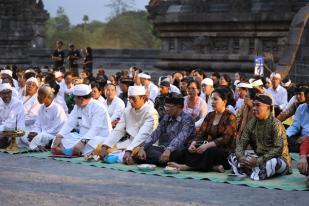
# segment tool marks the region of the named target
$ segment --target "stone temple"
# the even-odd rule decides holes
[[[150,14],[150,19],[154,25],[155,31],[162,41],[160,59],[156,66],[162,69],[182,69],[190,67],[197,67],[202,68],[208,71],[217,71],[232,72],[239,71],[253,74],[254,60],[256,56],[264,56],[268,68],[273,71],[278,71],[284,76],[289,75],[302,80],[306,77],[309,82],[309,27],[307,22],[309,17],[309,6],[308,1],[302,0],[151,0],[147,8]]]
[[[0,0],[0,64],[19,64],[19,65],[31,63],[29,56],[30,48],[35,47],[37,48],[44,47],[44,38],[45,23],[49,16],[43,5],[42,0]]]

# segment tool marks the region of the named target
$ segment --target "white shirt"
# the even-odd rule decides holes
[[[23,105],[21,101],[17,98],[16,97],[12,97],[11,101],[9,104],[5,104],[0,97],[0,114],[1,112],[0,119],[0,132],[4,131],[8,129],[10,130],[14,129],[15,131],[16,127],[18,129],[24,130],[25,128],[25,119]]]
[[[98,101],[95,101],[91,100],[86,106],[82,108],[75,105],[71,113],[70,114],[68,119],[63,126],[59,133],[60,135],[65,136],[69,134],[74,129],[78,129],[81,136],[85,139],[92,139],[97,136],[107,137],[112,129],[111,122],[108,114],[106,110]]]
[[[275,89],[272,88],[274,87],[272,87],[266,90],[273,96],[274,104],[275,105],[279,106],[282,111],[286,106],[288,102],[288,95],[286,89],[284,88],[280,85]]]
[[[129,103],[124,111],[124,112],[119,122],[110,135],[105,141],[104,144],[110,147],[116,146],[120,149],[132,150],[136,147],[143,143],[152,133],[156,128],[158,126],[158,122],[159,116],[153,105],[147,102],[138,110],[133,109]],[[126,132],[131,137],[122,144],[117,144],[120,140],[120,139],[126,135]]]
[[[107,104],[105,99],[101,96],[97,99],[96,99],[101,105],[102,103],[102,107],[103,105],[107,110]]]
[[[180,91],[179,88],[174,85],[170,84],[170,92],[174,92],[180,94],[182,93]]]
[[[54,102],[58,104],[62,107],[66,114],[68,114],[68,108],[66,103],[63,97],[62,98],[59,94],[59,92],[54,99]]]
[[[188,105],[188,96],[187,96],[185,97],[184,98],[184,107],[183,111],[191,115],[195,122],[195,127],[197,128],[201,126],[208,112],[206,103],[200,96],[197,103],[194,108],[189,108]]]
[[[59,89],[58,95],[59,95],[63,98],[65,98],[65,94],[69,95],[73,94],[74,86],[72,83],[70,88],[68,88],[68,87],[64,80],[62,80],[61,83],[59,83],[60,88]]]
[[[240,98],[238,98],[236,102],[236,104],[235,108],[236,112],[244,105],[244,99]]]
[[[209,95],[207,103],[206,100],[206,94],[202,92],[200,95],[201,98],[205,101],[207,105],[207,109],[208,113],[212,112],[213,110],[212,104],[212,100],[211,95]]]
[[[54,101],[47,107],[43,104],[40,107],[37,120],[36,121],[33,128],[33,132],[42,133],[42,132],[47,133],[52,135],[56,135],[60,130],[67,119],[66,113],[62,107]]]
[[[111,121],[113,121],[119,119],[122,115],[125,108],[125,104],[124,103],[119,97],[115,96],[111,103],[112,104],[108,104],[106,100],[106,106],[107,104],[108,111]]]
[[[153,102],[155,102],[155,98],[157,97],[159,93],[159,89],[154,83],[150,82],[151,83],[147,86],[145,86],[147,91],[149,92],[149,99]]]
[[[40,107],[41,106],[37,99],[37,94],[36,94],[32,96],[23,96],[23,104],[25,116],[25,123],[26,127],[31,128],[35,122],[37,118]]]

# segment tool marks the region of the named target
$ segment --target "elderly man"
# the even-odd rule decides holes
[[[29,148],[32,150],[44,150],[45,146],[49,145],[51,140],[53,140],[54,136],[58,133],[67,119],[66,113],[62,107],[53,100],[54,96],[54,93],[52,89],[49,85],[44,85],[39,88],[38,94],[38,100],[40,104],[42,104],[39,110],[38,117],[34,125],[33,130],[31,130],[27,136],[22,138],[22,141],[29,144]]]
[[[297,165],[298,168],[300,173],[306,176],[307,176],[306,185],[309,189],[309,137],[306,137],[303,141],[300,147],[300,158]]]
[[[275,72],[271,74],[270,78],[272,82],[272,87],[267,90],[273,97],[274,101],[275,116],[278,116],[282,110],[284,110],[288,102],[288,95],[286,89],[284,88],[280,85],[281,81],[281,76],[279,73],[275,73]]]
[[[110,117],[113,129],[116,125],[117,125],[122,115],[125,108],[125,104],[124,103],[116,94],[116,86],[112,84],[107,84],[105,87],[106,104],[107,106],[108,113]]]
[[[145,88],[146,88],[147,92],[149,95],[149,99],[153,102],[155,102],[155,98],[158,96],[159,92],[159,88],[152,82],[151,81],[151,77],[148,73],[144,72],[146,73],[142,73],[138,74],[139,79],[140,77],[141,83]]]
[[[108,154],[107,149],[110,148],[115,147],[126,151],[123,157],[123,162],[126,164],[132,164],[134,163],[132,154],[133,150],[142,144],[151,134],[156,128],[158,124],[158,114],[157,112],[149,101],[147,101],[146,92],[145,88],[142,86],[130,86],[128,92],[130,104],[126,108],[119,122],[116,127],[112,132],[110,136],[105,140],[100,151],[100,155],[102,159]],[[121,138],[124,141],[120,142]]]
[[[172,93],[167,96],[165,103],[166,114],[161,121],[158,127],[145,142],[139,150],[138,157],[137,157],[140,162],[142,162],[164,166],[169,162],[176,162],[181,159],[181,155],[183,150],[188,147],[189,141],[193,139],[195,132],[195,123],[190,115],[184,112],[183,113],[184,100],[181,94]],[[157,142],[158,140],[158,145],[153,145]]]
[[[0,105],[0,134],[4,131],[11,130],[17,130],[15,129],[24,130],[25,128],[25,122],[24,111],[23,106],[21,101],[15,97],[12,97],[12,86],[7,83],[3,83],[5,84],[0,84],[0,98],[1,96]],[[7,139],[2,139],[2,137],[0,137],[0,147],[6,147],[7,145]]]
[[[109,136],[111,129],[111,124],[110,119],[106,110],[99,102],[92,100],[91,95],[91,88],[87,85],[81,84],[75,86],[73,92],[74,97],[75,105],[67,120],[60,131],[54,139],[52,146],[52,154],[63,154],[69,156],[82,154],[87,155],[91,153],[96,148],[98,144],[102,143],[107,136]]]
[[[214,84],[212,79],[210,78],[206,78],[202,80],[201,84],[202,88],[202,92],[200,96],[204,101],[205,99],[205,101],[207,105],[207,110],[208,112],[212,112],[213,110],[212,106],[211,95],[214,90]]]
[[[291,158],[289,153],[285,131],[284,127],[281,122],[271,115],[272,99],[266,95],[257,95],[253,105],[253,109],[254,117],[249,121],[236,145],[235,154],[231,154],[229,158],[229,162],[232,167],[234,173],[238,175],[247,175],[254,180],[263,180],[275,176],[284,175],[289,173],[291,169]],[[245,151],[249,145],[253,148],[255,154],[246,154]]]
[[[305,92],[306,103],[300,105],[297,109],[294,118],[293,124],[288,128],[286,133],[287,133],[289,145],[290,152],[299,152],[299,147],[303,140],[307,137],[309,137],[309,89],[307,88]]]
[[[37,93],[39,85],[38,80],[34,77],[30,77],[32,78],[27,79],[26,84],[26,94],[22,99],[24,108],[25,118],[26,131],[31,131],[38,116],[39,109],[41,105],[40,104],[38,101],[37,97]]]

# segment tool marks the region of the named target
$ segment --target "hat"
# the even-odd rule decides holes
[[[76,85],[73,90],[73,95],[76,96],[84,96],[89,95],[92,91],[91,87],[89,85],[83,84],[78,84],[80,85]]]
[[[146,94],[146,90],[144,86],[130,86],[128,89],[128,96],[137,96],[144,95]]]
[[[238,86],[236,85],[241,81],[239,80],[235,80],[234,82],[234,86]]]
[[[165,80],[161,82],[160,83],[160,88],[161,86],[170,87],[170,82]]]
[[[206,84],[204,85],[213,86],[213,80],[210,78],[206,78],[202,80],[201,85]]]
[[[0,84],[0,92],[1,92],[5,90],[11,90],[12,92],[12,86],[8,83],[2,83],[4,84]]]
[[[6,74],[12,77],[13,72],[11,70],[5,69],[3,70],[1,70],[1,74]]]
[[[249,83],[244,82],[240,82],[235,86],[238,88],[249,88],[247,89],[252,88],[252,85]]]
[[[281,79],[281,75],[279,73],[275,72],[274,72],[270,75],[270,79],[276,78]]]
[[[292,83],[290,79],[286,79],[282,81],[282,86],[285,87],[289,87],[291,84]]]
[[[55,71],[54,76],[55,74],[55,78],[58,78],[63,76],[62,72],[59,71]]]
[[[268,105],[272,106],[272,100],[270,96],[263,94],[259,94],[258,96],[257,94],[255,100]]]
[[[147,73],[139,73],[138,76],[140,78],[147,79],[151,79],[151,76]]]
[[[26,83],[30,82],[34,82],[37,86],[38,87],[39,87],[39,83],[37,79],[38,78],[33,77],[29,77],[31,78],[27,79]]]
[[[173,92],[172,92],[166,97],[165,102],[165,104],[182,105],[181,106],[185,105],[184,104],[184,100],[183,95]]]
[[[256,80],[255,80],[251,83],[252,87],[257,87],[263,85],[263,81],[260,79]]]

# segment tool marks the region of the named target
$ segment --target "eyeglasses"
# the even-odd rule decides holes
[[[187,90],[197,90],[197,88],[188,87]]]
[[[129,96],[128,99],[128,101],[131,101],[136,102],[138,100],[138,96]]]

